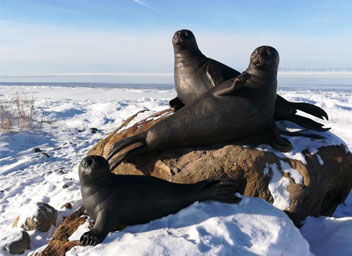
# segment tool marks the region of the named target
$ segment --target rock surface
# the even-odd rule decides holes
[[[46,248],[42,251],[34,255],[37,256],[64,256],[66,252],[75,246],[80,245],[80,241],[69,241],[69,237],[73,234],[75,230],[87,220],[87,216],[81,216],[84,212],[84,208],[82,207],[70,215],[62,222],[53,235]]]
[[[346,148],[342,141],[329,132],[319,134],[327,138],[318,142],[303,137],[293,139],[289,138],[294,147],[302,151],[285,154],[275,151],[268,146],[253,147],[265,141],[258,141],[259,136],[245,143],[253,146],[245,146],[241,143],[221,144],[208,147],[183,148],[166,150],[166,151],[137,156],[119,165],[113,172],[119,174],[150,175],[173,182],[182,183],[192,183],[206,179],[232,178],[242,185],[241,193],[245,195],[263,198],[286,212],[297,226],[308,216],[331,215],[339,204],[345,200],[352,186],[352,155]],[[138,134],[173,113],[169,109],[147,117],[139,122],[138,116],[146,116],[143,112],[139,112],[130,118],[120,127],[98,142],[96,146],[89,151],[87,155],[99,155],[107,157],[111,145],[124,138]],[[307,148],[302,147],[302,143],[307,143]],[[281,199],[287,202],[280,203]]]

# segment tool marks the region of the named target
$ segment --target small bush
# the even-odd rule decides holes
[[[34,114],[35,106],[33,96],[30,100],[21,98],[19,95],[14,100],[7,102],[0,103],[0,114],[1,118],[0,123],[0,130],[6,132],[18,132],[24,130],[31,131],[35,128],[41,128],[42,126],[43,120],[39,121],[34,120]]]

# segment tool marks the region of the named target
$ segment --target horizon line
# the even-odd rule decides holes
[[[153,72],[147,73],[149,72],[143,72],[139,73],[135,72],[127,73],[129,72],[100,73],[68,73],[58,73],[36,74],[26,74],[4,75],[0,74],[0,78],[23,77],[68,77],[85,76],[89,77],[90,76],[118,76],[122,77],[127,76],[153,76],[166,77],[173,76],[173,73],[169,72],[159,72],[157,73]],[[310,74],[314,75],[314,74],[318,75],[323,74],[341,74],[352,75],[352,69],[348,69],[334,70],[329,69],[327,70],[279,70],[279,74]]]

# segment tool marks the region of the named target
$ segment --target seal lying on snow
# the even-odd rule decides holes
[[[219,202],[234,203],[239,202],[240,198],[236,197],[237,188],[236,183],[230,180],[216,181],[203,181],[193,184],[180,184],[168,182],[151,176],[121,175],[116,175],[110,172],[110,168],[108,163],[102,156],[87,156],[82,160],[79,166],[79,174],[83,204],[88,215],[95,220],[93,229],[83,234],[80,240],[83,245],[95,245],[101,242],[112,229],[123,226],[146,223],[152,220],[174,213],[196,201],[214,200]]]
[[[189,105],[206,92],[224,81],[239,76],[239,72],[215,60],[206,57],[199,49],[195,38],[192,32],[188,30],[180,30],[175,33],[172,40],[174,48],[175,62],[174,70],[175,86],[177,93],[177,98],[170,101],[169,105],[175,110],[177,110],[185,105]],[[317,131],[326,131],[331,128],[323,128],[323,125],[308,118],[302,116],[296,115],[298,109],[322,119],[324,118],[328,119],[328,114],[322,109],[309,103],[297,103],[289,102],[279,95],[277,95],[275,107],[274,120],[287,120],[296,123],[305,128]]]
[[[279,58],[278,52],[273,48],[266,45],[258,48],[252,53],[249,68],[239,76],[226,81],[211,89],[196,100],[138,135],[127,138],[112,145],[108,158],[112,160],[111,165],[112,170],[125,158],[144,152],[157,151],[172,148],[190,146],[202,146],[241,140],[246,138],[265,128],[272,139],[272,146],[281,151],[288,151],[293,147],[288,141],[281,138],[275,125],[273,118],[276,95],[277,77]],[[111,158],[122,149],[136,143],[140,143],[139,147],[133,149],[114,159]]]

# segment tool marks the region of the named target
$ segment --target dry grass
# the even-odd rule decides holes
[[[34,119],[34,114],[35,106],[33,97],[30,99],[21,98],[19,95],[14,100],[7,102],[0,103],[0,114],[1,118],[0,123],[0,130],[5,132],[14,133],[21,131],[31,131],[35,128],[41,128],[43,123],[48,121],[42,120],[38,121]]]

